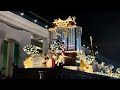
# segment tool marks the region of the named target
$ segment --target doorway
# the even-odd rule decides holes
[[[3,68],[5,68],[5,71],[4,69],[3,74],[5,74],[7,76],[12,76],[13,70],[13,65],[11,64],[18,65],[19,63],[19,44],[14,40],[10,40],[12,39],[8,40],[4,40],[3,45]]]

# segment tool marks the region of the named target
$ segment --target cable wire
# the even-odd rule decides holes
[[[53,24],[45,19],[34,13],[30,11],[27,11],[34,15],[45,21],[50,24],[53,25]]]

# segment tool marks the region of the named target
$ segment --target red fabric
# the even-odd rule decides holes
[[[65,50],[63,48],[62,52],[65,56]]]
[[[76,53],[72,52],[70,53],[65,53],[65,55],[71,57],[71,58],[75,58],[76,57]]]
[[[55,65],[55,61],[52,57],[52,67],[53,69]]]

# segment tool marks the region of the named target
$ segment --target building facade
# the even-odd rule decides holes
[[[11,12],[7,11],[0,11],[0,69],[5,68],[3,72],[1,72],[7,76],[12,76],[13,68],[13,64],[19,65],[18,66],[19,68],[23,68],[24,67],[23,62],[27,56],[26,52],[23,51],[23,47],[26,45],[31,45],[29,44],[36,45],[37,45],[42,48],[41,54],[42,53],[46,53],[47,51],[48,43],[47,45],[48,34],[47,29],[40,27],[42,26],[36,25],[36,24],[25,19],[24,18],[17,15]]]

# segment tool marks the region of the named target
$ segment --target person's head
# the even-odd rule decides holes
[[[46,56],[45,59],[46,60],[50,59]]]
[[[48,59],[49,58],[52,58],[53,54],[51,53],[47,54]]]
[[[51,48],[48,48],[48,51],[51,51]]]
[[[52,53],[55,54],[57,52],[54,50],[52,50]]]

